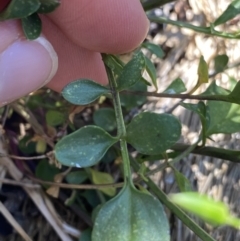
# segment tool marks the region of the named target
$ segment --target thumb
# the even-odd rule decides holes
[[[44,37],[40,37],[36,40],[32,41],[26,40],[21,33],[21,29],[18,21],[8,21],[0,23],[0,100],[0,107],[35,90],[41,87],[50,81],[57,71],[58,63],[57,55],[52,46]]]

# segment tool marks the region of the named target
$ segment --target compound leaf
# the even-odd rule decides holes
[[[229,59],[227,55],[223,54],[224,55],[219,55],[214,58],[214,66],[215,72],[220,73],[218,72],[223,72],[226,67],[228,63]]]
[[[56,144],[55,149],[55,154],[58,161],[64,165],[78,167],[78,168],[91,166],[99,162],[106,152],[112,145],[118,141],[117,139],[111,136],[106,132],[102,129],[96,126],[86,126],[63,138]]]

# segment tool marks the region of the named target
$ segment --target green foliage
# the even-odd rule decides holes
[[[60,0],[11,0],[7,7],[0,14],[0,21],[2,21],[12,19],[21,19],[22,21],[22,26],[26,37],[31,40],[38,38],[41,33],[41,19],[39,18],[37,13],[49,13],[55,10],[60,4]]]
[[[214,25],[215,26],[217,26],[221,24],[225,23],[235,17],[239,14],[240,14],[240,2],[239,0],[235,0],[231,2],[228,6],[226,10],[215,20]]]
[[[78,171],[73,171],[67,174],[66,177],[65,176],[67,182],[71,184],[80,184],[87,180],[88,179],[88,175],[86,171],[84,170],[80,170]]]
[[[106,241],[147,241],[158,241],[156,240],[166,241],[170,241],[169,230],[169,226],[162,206],[158,200],[149,194],[144,193],[137,190],[129,184],[126,184],[119,194],[104,205],[100,210],[97,215],[94,226],[92,236],[93,241],[105,240]]]
[[[47,13],[53,12],[60,4],[60,0],[39,0],[39,1],[41,4],[37,12],[42,14]]]
[[[110,174],[102,172],[97,171],[93,169],[89,169],[91,174],[92,182],[95,184],[109,184],[114,183],[114,179],[113,178]],[[100,189],[103,193],[109,196],[115,196],[116,192],[116,188],[112,187],[108,187],[110,188],[104,188]]]
[[[111,108],[102,108],[94,112],[93,117],[94,123],[98,126],[109,132],[110,132],[116,129],[116,119],[114,110]]]
[[[35,13],[27,17],[23,18],[22,19],[22,26],[25,36],[30,40],[36,39],[40,34],[42,30],[42,25],[41,20],[38,15],[38,14]]]
[[[156,91],[158,90],[157,79],[156,70],[154,65],[151,61],[150,59],[145,56],[146,70],[151,79],[153,84],[156,89]]]
[[[40,161],[37,166],[35,173],[36,177],[42,180],[47,181],[54,181],[54,176],[60,173],[60,170],[53,165],[49,164],[49,161],[44,159],[45,160]],[[50,187],[47,185],[46,185],[42,185],[46,188]]]
[[[184,92],[187,90],[184,83],[183,83],[182,79],[178,78],[174,80],[173,80],[169,86],[163,91],[163,93],[172,94],[176,94]]]
[[[200,85],[204,83],[208,83],[208,67],[206,61],[205,61],[203,56],[201,56],[198,67],[198,85]]]
[[[142,77],[142,73],[145,67],[145,59],[143,54],[140,50],[139,52],[135,53],[132,58],[124,67],[121,73],[117,79],[117,87],[118,91],[121,91],[127,89],[137,83]]]
[[[49,110],[48,112],[47,110],[46,117],[46,121],[48,125],[52,126],[56,126],[60,125],[64,123],[66,119],[64,113],[61,112],[56,110]]]
[[[136,116],[127,127],[127,142],[129,143],[141,153],[153,155],[160,154],[164,152],[174,144],[180,138],[181,132],[181,127],[180,123],[177,118],[172,115],[166,114],[160,114],[145,112]]]
[[[228,63],[229,58],[228,57],[227,55],[223,54],[224,55],[219,55],[214,58],[214,66],[215,72],[223,72],[226,67]]]
[[[178,169],[173,168],[174,172],[174,175],[179,188],[181,192],[188,192],[192,191],[192,186],[190,182],[182,173],[177,170]]]
[[[79,241],[91,241],[91,236],[92,230],[90,229],[86,229],[88,230],[84,230],[81,235],[79,239]]]
[[[240,219],[237,219],[231,215],[227,206],[222,202],[217,202],[210,198],[205,195],[201,195],[198,193],[188,192],[190,193],[184,193],[174,194],[170,196],[171,200],[172,201],[186,210],[191,212],[208,222],[215,225],[222,225],[226,224],[239,228],[240,223]]]
[[[146,102],[147,100],[146,96],[131,95],[121,94],[120,93],[121,101],[121,105],[127,109],[128,110],[130,110],[135,107],[140,106]],[[147,91],[147,87],[144,83],[139,81],[134,85],[129,88],[128,89],[128,90],[133,91],[140,91],[144,92]]]
[[[164,53],[161,47],[158,45],[148,42],[147,43],[143,43],[142,46],[143,47],[147,49],[157,56],[159,58],[163,58],[165,54]]]
[[[110,90],[106,87],[95,82],[91,80],[86,79],[82,79],[70,83],[63,89],[62,93],[63,97],[71,103],[77,105],[86,105],[96,100],[101,96],[110,92]]]
[[[118,141],[118,139],[111,136],[106,132],[102,129],[96,126],[86,126],[63,138],[59,141],[55,147],[55,154],[58,161],[64,165],[69,166],[81,168],[82,167],[88,167],[93,165],[99,162],[106,152],[112,145]]]

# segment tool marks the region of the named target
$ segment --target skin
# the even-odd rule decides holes
[[[127,53],[139,46],[147,34],[149,23],[143,10],[139,0],[70,0],[62,0],[61,5],[56,11],[46,16],[41,16],[43,24],[43,35],[38,41],[29,41],[24,38],[20,24],[18,20],[11,20],[0,23],[0,105],[3,105],[29,93],[45,85],[47,80],[47,86],[56,91],[60,92],[67,83],[80,78],[90,78],[102,84],[107,84],[107,78],[100,54],[101,52],[114,54]],[[9,0],[1,0],[0,10]]]

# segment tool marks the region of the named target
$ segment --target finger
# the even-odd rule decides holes
[[[58,9],[49,16],[72,41],[81,46],[94,51],[109,53],[125,53],[130,51],[139,46],[139,45],[144,39],[147,33],[149,23],[139,0],[103,0],[99,1],[93,0],[62,0],[61,5]]]
[[[102,84],[107,84],[107,78],[104,66],[99,53],[93,52],[85,49],[77,45],[72,42],[50,21],[46,18],[42,17],[43,26],[43,30],[44,34],[47,38],[53,45],[56,52],[57,52],[59,65],[58,71],[52,80],[48,85],[51,89],[60,92],[65,85],[74,80],[79,79],[85,78],[94,80]]]
[[[21,32],[21,28],[19,22],[15,21],[0,22],[0,98],[0,106],[12,101],[29,93],[34,90],[38,89],[46,83],[50,81],[56,72],[58,63],[57,56],[50,43],[45,38],[41,37],[34,41],[29,41],[24,38]]]

